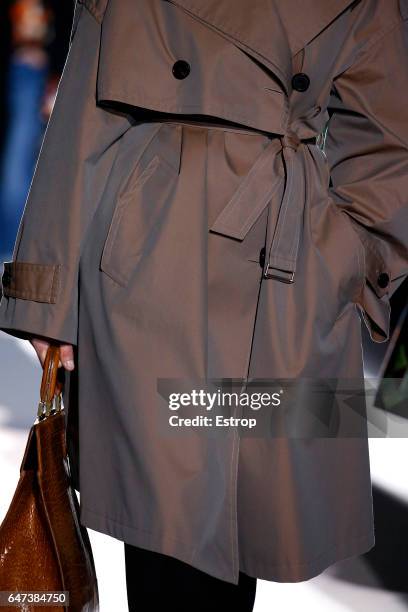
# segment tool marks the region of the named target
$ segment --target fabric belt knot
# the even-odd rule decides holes
[[[307,143],[316,144],[316,138],[301,139],[295,132],[289,130],[283,135],[273,137],[263,150],[230,199],[213,223],[210,230],[242,241],[267,205],[271,204],[268,216],[265,256],[263,264],[263,277],[268,279],[273,278],[288,283],[293,283],[300,239],[305,198],[303,167],[299,157],[300,145]],[[275,171],[274,164],[276,156],[281,150],[285,168],[284,178]],[[284,179],[284,188],[281,203],[276,196]],[[271,221],[277,217],[277,221]]]
[[[296,152],[298,148],[301,142],[302,142],[298,135],[294,132],[288,131],[287,133],[280,137],[281,142],[283,148],[290,148],[294,150]]]

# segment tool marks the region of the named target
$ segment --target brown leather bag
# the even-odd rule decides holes
[[[30,431],[20,470],[20,477],[8,511],[0,527],[0,591],[69,591],[69,605],[58,600],[55,605],[43,607],[30,602],[21,607],[28,612],[36,610],[80,612],[93,612],[99,610],[99,600],[97,580],[91,546],[86,527],[80,524],[78,500],[70,482],[70,471],[66,448],[64,412],[61,396],[61,384],[57,379],[60,347],[52,343],[48,349],[44,364],[37,417]],[[20,608],[2,605],[0,609],[14,612]]]

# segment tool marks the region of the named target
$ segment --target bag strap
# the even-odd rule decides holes
[[[49,344],[44,362],[40,391],[40,400],[37,413],[38,418],[41,419],[49,416],[51,412],[61,411],[61,394],[62,386],[61,382],[57,380],[58,370],[58,365],[60,361],[60,346],[57,344]],[[56,401],[56,408],[53,410],[54,398]]]

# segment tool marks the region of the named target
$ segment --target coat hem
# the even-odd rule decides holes
[[[364,535],[350,540],[347,544],[335,545],[321,553],[315,560],[303,563],[286,565],[282,564],[278,564],[262,563],[258,561],[244,563],[240,562],[240,571],[263,580],[288,583],[294,583],[306,581],[316,577],[322,573],[331,566],[337,563],[353,557],[359,556],[369,551],[375,544],[375,534],[371,531]]]
[[[115,538],[129,544],[174,557],[210,575],[225,581],[237,584],[239,579],[234,580],[231,573],[215,572],[213,568],[198,561],[194,556],[195,550],[188,544],[180,540],[164,534],[126,525],[107,516],[99,514],[81,504],[80,522],[87,527]],[[347,544],[337,545],[327,549],[312,561],[291,565],[262,563],[258,561],[244,563],[240,562],[239,571],[262,580],[277,582],[294,583],[309,580],[317,576],[337,562],[366,553],[375,545],[375,532],[371,531],[364,535],[350,540]]]
[[[132,545],[147,549],[148,550],[171,556],[200,570],[214,577],[231,583],[238,584],[238,573],[235,579],[231,573],[219,572],[214,571],[213,566],[207,565],[199,561],[195,556],[196,549],[184,541],[159,532],[156,532],[124,524],[105,515],[99,514],[80,503],[80,521],[84,526]]]

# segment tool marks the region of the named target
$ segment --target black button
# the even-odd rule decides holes
[[[384,272],[380,274],[379,275],[377,279],[377,283],[379,287],[384,288],[389,284],[389,275],[386,273]]]
[[[307,74],[303,73],[296,73],[292,78],[292,85],[293,89],[302,92],[308,89],[308,88],[310,84],[310,79]]]
[[[259,257],[259,263],[262,268],[264,267],[265,259],[265,247],[263,247],[260,252]]]
[[[184,60],[179,60],[174,63],[172,70],[174,76],[178,79],[183,79],[187,77],[190,72],[190,66],[188,62]]]

